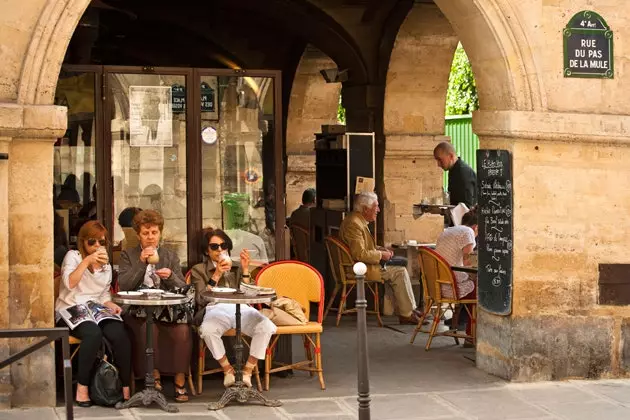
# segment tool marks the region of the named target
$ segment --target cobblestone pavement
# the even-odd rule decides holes
[[[630,419],[630,380],[570,381],[548,383],[518,384],[507,383],[476,368],[474,364],[474,350],[455,345],[454,340],[444,337],[435,338],[430,352],[424,351],[426,335],[419,335],[414,345],[408,343],[413,326],[398,326],[393,319],[385,319],[386,323],[395,328],[377,328],[372,319],[368,318],[368,336],[370,361],[371,415],[372,420],[403,420],[412,419],[435,420],[523,420],[536,419],[551,420]],[[357,419],[356,341],[355,318],[345,316],[339,328],[325,324],[322,355],[326,385],[326,391],[320,390],[318,379],[300,371],[287,378],[272,377],[271,390],[264,395],[283,401],[283,406],[276,408],[256,406],[230,406],[219,412],[207,411],[207,403],[218,399],[222,391],[221,378],[210,378],[204,381],[204,395],[192,397],[190,402],[178,405],[181,411],[177,414],[164,413],[156,407],[120,410],[99,407],[75,408],[75,419],[121,419],[154,420],[179,418],[238,419]],[[14,409],[0,412],[0,420],[32,420],[65,419],[65,411],[61,400],[58,408]],[[300,357],[302,342],[297,338],[293,346],[294,357]],[[173,392],[169,378],[164,378],[165,394],[170,398]]]
[[[606,380],[602,381],[573,381],[556,383],[518,384],[506,384],[499,386],[438,392],[428,392],[401,394],[376,394],[372,396],[371,418],[375,420],[409,420],[413,419],[434,420],[502,420],[506,419],[523,420],[553,420],[630,419],[630,380]],[[98,407],[75,409],[75,418],[107,420],[120,419],[151,420],[204,417],[209,419],[234,420],[258,418],[274,420],[305,419],[328,419],[343,420],[357,419],[357,409],[356,396],[292,399],[283,400],[283,407],[271,408],[256,406],[232,406],[218,412],[207,411],[207,403],[193,402],[179,405],[180,413],[170,414],[162,412],[156,408],[136,408],[118,411],[114,409]],[[24,420],[65,419],[65,408],[34,408],[28,409],[0,411],[0,418],[4,420]]]

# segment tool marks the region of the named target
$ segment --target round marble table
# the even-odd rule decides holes
[[[118,402],[114,408],[123,409],[141,405],[148,406],[154,402],[165,411],[174,413],[180,410],[172,404],[168,404],[163,394],[159,391],[155,389],[155,381],[153,375],[154,362],[153,355],[154,351],[152,346],[153,326],[155,310],[159,307],[180,304],[188,302],[191,298],[182,295],[174,296],[161,295],[159,298],[154,297],[150,297],[146,294],[134,296],[124,294],[113,294],[112,301],[118,304],[135,305],[145,307],[147,317],[146,326],[146,365],[145,386],[143,390],[136,393],[126,402]]]
[[[243,347],[241,333],[241,319],[240,304],[268,304],[277,299],[275,294],[254,295],[240,292],[224,293],[217,293],[210,291],[205,291],[200,294],[210,303],[217,303],[235,304],[236,332],[236,338],[234,348],[236,356],[235,377],[236,380],[235,385],[226,390],[218,402],[211,403],[207,406],[209,410],[218,410],[223,408],[230,402],[235,400],[241,403],[246,403],[251,399],[259,402],[266,406],[275,407],[283,405],[280,401],[267,399],[256,389],[247,387],[242,380],[243,354]]]

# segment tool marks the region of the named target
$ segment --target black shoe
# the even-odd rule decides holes
[[[88,408],[92,406],[93,404],[94,403],[90,400],[86,400],[88,401],[75,401],[78,406],[84,408]]]
[[[444,325],[449,326],[451,326],[452,322],[452,318],[450,318],[444,321]]]

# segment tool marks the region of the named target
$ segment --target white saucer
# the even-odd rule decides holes
[[[117,293],[119,294],[117,295],[124,296],[141,296],[143,293],[139,291],[121,291]]]
[[[143,293],[146,294],[159,294],[161,295],[165,293],[163,290],[159,289],[139,289],[138,291]]]
[[[211,291],[214,293],[232,293],[236,292],[236,289],[232,288],[224,287],[213,287]]]

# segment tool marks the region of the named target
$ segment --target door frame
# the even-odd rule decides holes
[[[275,201],[275,259],[280,261],[289,257],[285,253],[285,223],[286,215],[285,204],[286,198],[284,173],[282,115],[282,72],[278,70],[256,70],[134,66],[123,66],[79,65],[63,64],[62,70],[74,72],[89,72],[95,74],[95,160],[96,184],[105,187],[97,189],[97,216],[103,223],[109,232],[113,232],[114,224],[113,191],[114,187],[111,160],[112,134],[108,124],[113,114],[113,99],[109,94],[109,78],[110,74],[184,75],[186,84],[186,174],[187,198],[186,203],[188,268],[201,261],[203,257],[199,249],[199,237],[202,227],[202,181],[201,122],[200,113],[201,103],[200,80],[202,76],[263,77],[273,79],[274,119],[273,138]]]

